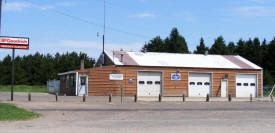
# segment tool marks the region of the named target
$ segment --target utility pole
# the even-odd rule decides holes
[[[2,20],[2,0],[0,0],[0,35],[1,33],[1,26],[2,22],[1,24]]]
[[[104,21],[103,30],[103,34],[97,33],[97,37],[102,36],[103,42],[102,57],[102,58],[101,66],[105,66],[104,65],[105,60],[104,62],[104,56],[105,42],[105,31],[106,27],[105,29],[106,25],[105,27],[106,21],[106,0],[104,0]]]

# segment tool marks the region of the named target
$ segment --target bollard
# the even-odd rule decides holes
[[[134,101],[137,102],[137,94],[135,94],[134,97]]]
[[[159,95],[159,102],[163,101],[162,100],[162,97],[160,93]]]
[[[271,95],[270,94],[271,102],[273,102],[273,96]]]
[[[183,94],[182,99],[184,103],[185,101],[185,94]]]
[[[210,98],[208,93],[206,96],[206,102],[209,102]]]
[[[228,101],[231,102],[232,100],[232,95],[230,93],[228,96]]]
[[[57,103],[58,99],[58,93],[55,93],[56,101]]]
[[[83,97],[83,102],[86,102],[86,94],[84,94]]]
[[[28,101],[31,101],[31,93],[28,93]]]
[[[252,102],[252,94],[250,94],[250,102]]]
[[[122,90],[123,92],[123,86],[120,86],[120,90],[121,94],[120,93],[121,97],[121,104],[123,100],[123,95]]]
[[[112,93],[110,93],[109,96],[109,102],[112,102]]]

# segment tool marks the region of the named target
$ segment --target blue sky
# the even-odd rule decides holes
[[[275,35],[275,0],[177,0],[106,0],[106,46],[107,51],[124,49],[125,50],[139,51],[145,42],[159,35],[163,38],[167,37],[173,27],[177,27],[188,43],[189,50],[193,51],[198,44],[200,37],[204,38],[207,46],[211,46],[215,38],[222,34],[228,44],[229,40],[235,42],[241,38],[245,39],[258,37],[262,40],[265,38],[270,41]],[[55,54],[57,52],[63,53],[69,51],[86,52],[90,57],[98,58],[102,48],[102,38],[96,36],[97,32],[103,32],[103,0],[7,0],[3,0],[2,23],[2,28],[1,35],[6,36],[21,36],[30,38],[30,50],[17,50],[16,55],[23,55],[32,54],[36,52]],[[10,49],[1,49],[0,58],[12,53]]]

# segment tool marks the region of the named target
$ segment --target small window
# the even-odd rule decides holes
[[[155,81],[156,86],[157,85],[160,85],[161,82],[159,81]]]
[[[244,83],[244,86],[248,86],[248,83]]]
[[[209,86],[211,84],[209,82],[205,82],[204,84],[205,86]]]
[[[145,82],[143,81],[139,81],[139,84],[145,84]]]
[[[255,86],[257,84],[253,83],[250,83],[250,86]]]
[[[188,84],[192,85],[195,85],[195,82],[191,82]]]
[[[152,85],[154,83],[151,81],[147,81],[147,84]]]
[[[202,84],[202,82],[197,82],[197,85],[201,86]]]
[[[242,86],[242,84],[241,83],[237,83],[237,86]]]
[[[81,85],[86,85],[86,77],[81,77]]]

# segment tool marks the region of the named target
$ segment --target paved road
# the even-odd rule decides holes
[[[35,102],[18,101],[12,102],[12,103],[43,115],[41,118],[28,121],[8,122],[0,122],[0,132],[7,133],[91,133],[160,133],[173,133],[182,132],[187,133],[191,132],[200,133],[200,132],[207,133],[213,132],[234,133],[238,132],[241,133],[263,133],[275,133],[275,103],[265,102],[234,102],[230,103],[226,102],[212,102],[208,103],[202,102],[188,102],[184,103],[180,102],[164,102],[160,103],[156,102],[140,102],[138,103],[128,102],[121,104],[117,102],[110,104],[106,102],[92,102],[82,103],[77,100],[73,102],[33,101]]]

